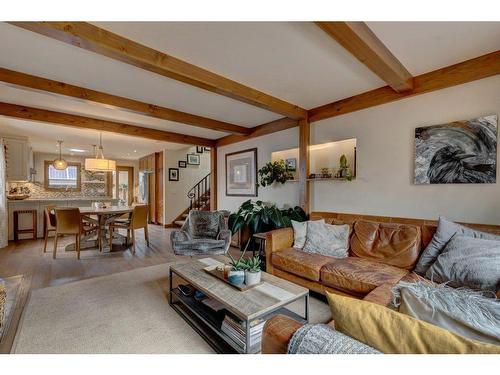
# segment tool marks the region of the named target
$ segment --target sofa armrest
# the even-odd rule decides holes
[[[288,345],[293,335],[304,324],[302,324],[291,318],[284,315],[276,315],[267,321],[264,326],[262,335],[261,350],[262,354],[286,354],[288,349]]]
[[[267,232],[266,237],[265,254],[266,252],[266,272],[273,274],[273,268],[271,260],[272,256],[272,253],[277,252],[284,249],[289,248],[293,246],[294,238],[294,233],[292,228],[283,228]]]
[[[384,283],[373,290],[364,297],[363,300],[369,302],[375,303],[386,307],[390,306],[392,299],[392,294],[391,289],[396,285],[392,283]]]

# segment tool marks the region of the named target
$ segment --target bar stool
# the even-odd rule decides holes
[[[14,241],[19,241],[19,234],[27,233],[31,233],[33,239],[37,239],[37,209],[32,209],[30,210],[17,210],[13,212],[14,220]],[[25,229],[19,229],[19,214],[32,214],[32,227]]]

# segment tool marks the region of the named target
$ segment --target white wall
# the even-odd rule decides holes
[[[224,209],[232,211],[236,211],[241,203],[251,198],[249,197],[226,197],[225,172],[225,154],[252,148],[257,147],[258,169],[271,160],[271,153],[277,151],[298,147],[298,128],[295,128],[287,130],[256,138],[246,141],[229,145],[218,149],[217,159],[218,183],[217,181],[218,193],[218,209]],[[292,206],[298,205],[298,183],[287,183],[283,185],[258,188],[258,197],[251,197],[252,200],[259,200],[277,203],[280,208],[285,205]]]
[[[311,211],[329,211],[435,219],[441,214],[454,220],[492,224],[500,224],[500,173],[497,166],[498,182],[494,184],[413,185],[414,157],[414,131],[416,127],[439,124],[457,120],[465,120],[490,114],[500,114],[500,76],[497,76],[371,108],[313,123],[311,127],[311,142],[315,144],[352,138],[357,138],[357,179],[351,182],[337,181],[316,181],[311,183]],[[225,197],[225,154],[258,146],[258,168],[271,159],[271,152],[290,148],[298,147],[298,127],[284,131],[223,147],[218,150],[218,208],[234,211],[247,197]],[[259,196],[253,199],[276,202],[280,206],[298,204],[298,184],[289,183],[276,187],[259,188]],[[496,155],[500,161],[500,152]]]
[[[455,220],[493,224],[500,224],[500,174],[497,167],[497,184],[487,184],[413,185],[414,169],[414,131],[416,127],[446,123],[455,120],[466,120],[490,114],[500,114],[500,76],[489,78],[388,104],[321,121],[313,124],[311,138],[312,142],[316,143],[349,138],[357,138],[357,179],[352,182],[324,181],[312,183],[312,211],[331,211],[435,219],[441,214]]]
[[[185,161],[188,153],[196,153],[196,146],[183,148],[179,150],[164,150],[164,163],[165,187],[164,191],[165,195],[164,204],[165,224],[169,224],[190,205],[187,196],[188,191],[198,182],[210,172],[210,151],[204,151],[200,156],[200,166],[189,165],[185,168],[179,168],[178,163],[179,159]],[[168,168],[178,168],[179,170],[179,181],[168,181]]]

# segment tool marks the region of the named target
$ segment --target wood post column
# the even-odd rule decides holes
[[[308,215],[310,203],[309,200],[310,191],[309,193],[309,182],[307,179],[309,175],[310,171],[309,167],[310,163],[309,156],[310,134],[310,124],[308,119],[299,120],[299,204],[302,208]]]
[[[210,150],[210,206],[210,210],[213,211],[217,210],[217,147],[211,147]]]

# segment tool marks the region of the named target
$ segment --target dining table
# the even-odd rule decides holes
[[[97,248],[101,251],[109,250],[109,241],[105,241],[107,232],[106,226],[122,216],[133,212],[134,206],[126,206],[113,206],[93,207],[95,206],[78,207],[82,216],[88,218],[98,226],[97,233],[88,235],[82,237],[80,246],[81,250],[93,248]],[[122,245],[127,245],[128,241],[128,238],[114,231],[113,238],[113,242]],[[75,251],[75,244],[73,243],[66,246],[66,251]]]

